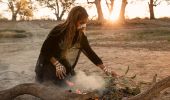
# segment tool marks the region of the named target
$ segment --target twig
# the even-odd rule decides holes
[[[152,81],[152,84],[155,84],[157,80],[157,74],[155,74]]]
[[[124,75],[126,76],[126,75],[129,71],[129,65]]]
[[[126,99],[122,99],[125,100],[151,100],[151,98],[155,96],[155,94],[161,93],[159,92],[165,89],[170,87],[170,76],[167,77],[158,82],[153,85],[152,86],[152,87],[146,90],[146,91],[139,94],[133,97]]]

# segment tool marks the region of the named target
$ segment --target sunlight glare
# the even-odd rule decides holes
[[[139,16],[142,18],[144,18],[148,16],[149,16],[149,11],[147,3],[149,2],[146,1],[140,1],[142,2],[137,2],[134,4],[129,4],[131,3],[127,4],[126,9],[126,13],[125,14],[126,18],[130,19],[135,18],[137,18]]]
[[[114,21],[118,20],[119,15],[121,7],[121,3],[120,0],[115,0],[114,7],[112,12],[110,16],[109,17],[110,20]]]
[[[113,12],[112,10],[111,14],[109,14],[109,10],[108,9],[105,1],[101,1],[102,8],[103,12],[104,18],[108,20],[115,21],[118,19],[120,10],[121,4],[120,0],[115,0],[113,8]]]

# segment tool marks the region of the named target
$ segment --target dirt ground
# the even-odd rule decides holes
[[[160,20],[155,20],[151,21],[147,20],[139,20],[137,21],[129,21],[128,24],[122,25],[113,25],[97,26],[89,25],[86,33],[89,40],[90,44],[94,50],[98,55],[103,60],[104,64],[108,66],[120,75],[124,74],[128,66],[131,67],[129,71],[128,76],[132,76],[136,74],[137,76],[136,81],[151,82],[154,75],[156,74],[158,75],[157,79],[159,80],[164,78],[170,75],[170,38],[168,38],[170,31],[170,21]],[[29,82],[34,82],[35,75],[34,70],[37,59],[40,52],[41,45],[51,29],[55,26],[57,22],[47,21],[40,21],[42,22],[34,21],[28,22],[0,22],[0,29],[2,34],[4,30],[23,30],[26,32],[22,34],[32,34],[27,37],[21,38],[13,38],[9,36],[0,37],[0,90],[6,89],[21,83]],[[83,71],[88,74],[96,73],[98,75],[104,75],[102,71],[97,67],[82,54],[81,55],[80,59],[76,68],[77,72],[79,70]],[[152,33],[157,32],[159,29],[160,33],[165,31],[166,35],[152,38],[150,38],[148,34],[146,37],[138,37],[138,34],[148,32],[148,31]],[[170,92],[167,91],[166,98],[158,98],[161,100],[170,100]],[[15,34],[16,33],[10,33]]]

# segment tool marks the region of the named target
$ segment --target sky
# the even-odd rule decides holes
[[[130,2],[133,0],[128,0],[129,2],[126,8],[125,14],[126,18],[128,18],[129,19],[138,17],[141,18],[149,17],[149,11],[148,4],[149,0],[145,0],[132,3]],[[107,19],[116,20],[118,17],[121,5],[121,0],[115,0],[115,3],[112,14],[110,15],[109,16],[109,12],[106,6],[105,0],[101,0],[102,8],[104,15],[105,18]],[[52,19],[56,19],[55,15],[52,13],[54,12],[49,9],[44,7],[40,7],[35,1],[34,5],[39,8],[35,11],[34,10],[34,15],[33,19],[48,18]],[[170,6],[169,4],[168,6],[166,2],[162,2],[161,4],[154,8],[155,12],[155,16],[156,18],[165,17],[170,17]],[[97,15],[97,11],[96,10],[95,5],[91,5],[85,4],[87,0],[78,0],[75,2],[79,4],[76,5],[80,5],[85,7],[87,11],[90,16],[89,17],[91,18]],[[2,14],[2,16],[7,18],[10,19],[11,19],[11,15],[7,9],[8,8],[6,4],[4,3],[0,3],[0,14]],[[65,15],[64,17],[65,19],[67,15]],[[94,0],[90,0],[92,1]]]

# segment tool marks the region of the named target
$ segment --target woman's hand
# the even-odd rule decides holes
[[[64,79],[64,78],[66,75],[66,71],[65,67],[61,64],[59,63],[61,62],[57,61],[53,56],[50,60],[53,65],[55,66],[56,70],[56,76],[60,79]]]
[[[115,72],[102,64],[101,65],[97,65],[107,74],[105,75],[110,75],[114,77],[118,77],[117,76],[116,72]]]
[[[55,64],[56,70],[56,76],[60,79],[64,79],[66,75],[66,70],[64,66],[58,62],[58,63]]]
[[[104,67],[103,70],[107,75],[110,75],[114,77],[118,77],[117,76],[116,72],[115,72],[107,67]]]

